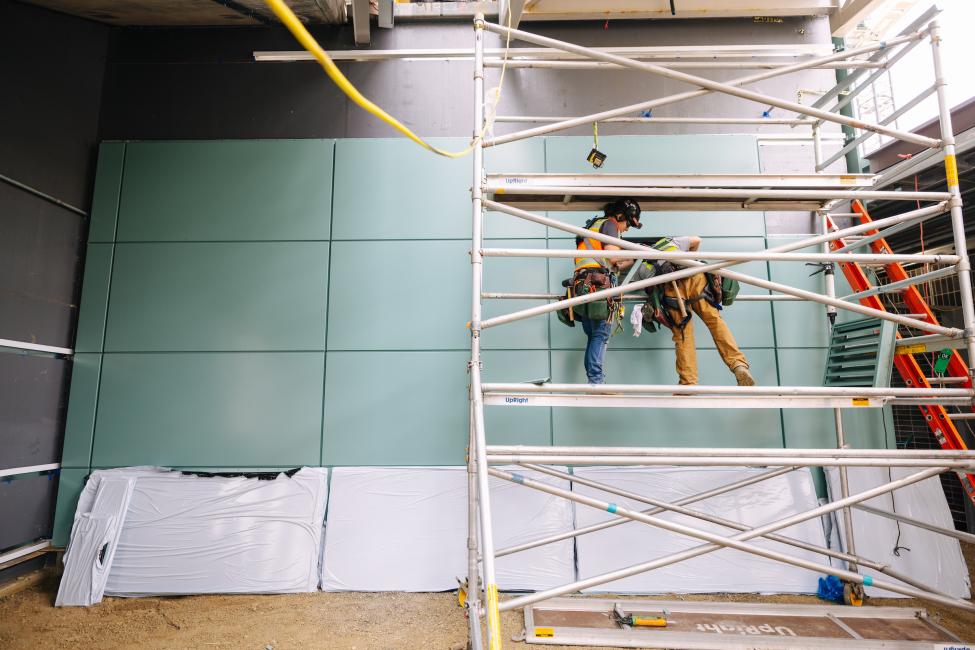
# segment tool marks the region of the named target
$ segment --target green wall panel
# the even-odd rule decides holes
[[[322,463],[330,465],[464,465],[468,438],[467,375],[466,366],[469,356],[464,351],[442,352],[329,352],[327,358]]]
[[[332,243],[332,256],[329,311],[329,350],[376,350],[469,349],[469,331],[465,325],[470,319],[471,270],[468,240],[442,241],[337,241]],[[485,266],[485,290],[544,291],[545,259],[494,259]],[[484,345],[496,348],[547,348],[547,325],[544,318],[537,318],[485,333]],[[489,240],[487,246],[501,246],[545,248],[545,240]],[[517,308],[516,300],[485,307],[486,316]],[[364,290],[361,285],[363,278],[382,280],[375,290]],[[362,273],[371,266],[377,270],[373,273]]]
[[[324,353],[175,353],[167,354],[105,354],[94,445],[93,467],[147,464],[176,466],[207,465],[230,467],[315,464],[319,457]]]
[[[451,159],[434,155],[403,138],[390,139],[358,139],[338,140],[336,148],[334,239],[457,239],[471,237],[471,205],[470,190],[473,172],[471,157]],[[485,165],[488,170],[531,172],[544,171],[544,143],[538,139],[489,149],[485,153]],[[544,227],[505,215],[489,214],[485,221],[484,234],[488,237],[544,237]],[[461,150],[469,143],[465,138],[435,138],[430,141],[437,146],[451,150]]]
[[[78,352],[100,352],[103,348],[114,248],[114,244],[108,243],[88,243],[85,261],[78,325],[74,350]]]
[[[65,430],[61,463],[62,467],[79,468],[87,468],[90,463],[98,398],[100,369],[102,358],[102,354],[76,353],[73,358],[69,402]]]
[[[124,142],[103,142],[99,147],[96,178],[93,193],[92,206],[90,216],[88,242],[109,242],[114,241],[115,236],[126,146]]]
[[[322,463],[329,465],[464,465],[469,432],[467,353],[463,351],[429,352],[330,352],[327,359]],[[550,444],[549,409],[542,408],[524,416],[492,412],[485,415],[490,441],[496,443]],[[527,352],[493,351],[485,354],[484,380],[534,379],[548,375],[548,353],[544,351]]]
[[[62,469],[59,474],[56,507],[53,525],[52,545],[64,548],[68,543],[77,503],[89,473],[89,469]]]
[[[739,302],[723,310],[723,316],[741,348],[758,348],[773,347],[771,310],[768,302]],[[646,348],[673,349],[670,331],[663,330],[653,333],[646,331],[638,338],[634,338],[629,323],[631,304],[627,302],[627,313],[623,332],[611,338],[610,347],[630,349]],[[550,315],[552,347],[558,349],[580,349],[585,347],[585,336],[580,325],[570,328],[564,325],[553,315]],[[760,250],[765,247],[763,238],[708,238],[701,244],[704,249],[728,251],[749,251]],[[572,259],[554,258],[550,261],[549,287],[551,292],[563,292],[561,281],[572,274],[573,264]],[[713,340],[706,326],[698,317],[694,315],[694,333],[698,349],[714,348]],[[740,271],[763,279],[767,278],[765,262],[751,262],[735,267]],[[551,249],[574,249],[574,243],[568,240],[548,241]],[[763,290],[743,284],[742,294],[756,294]]]
[[[324,350],[326,298],[329,249],[328,242],[252,242],[208,243],[117,244],[106,340],[106,351],[213,351]]]
[[[553,409],[553,428],[555,445],[572,445],[702,447],[782,447],[782,435],[778,410],[671,409],[577,408],[559,407]],[[662,350],[628,351],[610,349],[606,354],[607,383],[652,384],[677,384],[673,353]],[[586,383],[581,351],[552,351],[553,379],[560,382]],[[734,378],[715,350],[700,350],[698,356],[701,384],[734,385]],[[772,350],[748,350],[752,371],[759,385],[776,385],[774,354]]]
[[[599,150],[609,156],[601,169],[595,171],[585,159],[592,145],[592,138],[585,136],[555,136],[546,138],[546,171],[568,173],[755,173],[759,172],[757,137],[749,135],[710,135],[644,136],[604,136],[599,139]]]
[[[827,324],[826,309],[824,305],[810,301],[774,302],[772,306],[775,315],[777,343],[781,347],[826,347],[829,343]],[[769,262],[771,280],[798,288],[823,294],[826,292],[824,277],[822,273],[814,273],[818,268],[795,262]],[[839,298],[852,292],[838,265],[835,270],[835,291]],[[777,237],[773,236],[768,238],[768,247],[772,248],[809,238],[809,236],[789,236]],[[821,246],[812,246],[794,252],[822,252]],[[821,386],[822,374],[815,381]],[[847,316],[841,314],[840,322]]]
[[[836,437],[833,411],[829,409],[782,409],[787,446],[799,448],[836,448]],[[894,448],[894,434],[889,407],[878,409],[860,407],[843,410],[844,431],[848,442],[855,448]],[[826,349],[780,349],[778,351],[781,385],[822,386],[826,355]]]
[[[331,184],[334,140],[256,140],[251,141],[155,142],[132,142],[127,145],[118,232],[118,241],[307,240],[328,239],[331,214]]]

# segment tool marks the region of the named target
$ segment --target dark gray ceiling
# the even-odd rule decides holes
[[[21,0],[26,3],[101,22],[116,25],[168,26],[258,25],[276,20],[263,0]],[[289,0],[288,4],[305,23],[345,23],[345,0]]]

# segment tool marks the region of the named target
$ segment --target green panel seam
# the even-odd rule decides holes
[[[330,192],[328,258],[326,273],[326,284],[325,327],[323,347],[323,370],[321,390],[320,427],[319,444],[320,448],[319,457],[319,466],[324,464],[325,412],[326,404],[327,358],[329,350],[327,342],[329,330],[329,313],[330,299],[332,294],[331,287],[332,275],[331,271],[332,257],[332,234],[334,230],[335,176],[336,170],[337,142],[333,140],[332,149],[332,175],[330,181],[332,186]],[[332,471],[328,471],[328,485],[330,489],[331,475]]]
[[[119,181],[119,198],[116,202],[116,210],[108,278],[108,289],[106,294],[103,332],[99,363],[98,380],[95,395],[95,411],[92,420],[91,443],[90,441],[88,471],[91,473],[97,428],[97,423],[100,401],[100,393],[107,336],[108,318],[111,297],[112,281],[114,269],[114,258],[116,250],[116,241],[120,217],[121,199],[124,188],[124,181],[126,166],[127,142],[123,142],[122,163]]]
[[[781,377],[779,353],[777,338],[774,302],[769,300],[768,304],[771,320],[773,343],[772,349],[775,361],[776,379],[777,384],[781,387]],[[779,409],[780,431],[782,447],[787,449],[788,445],[784,415],[784,409]],[[771,278],[771,266],[769,261],[765,261],[767,277]],[[766,249],[769,245],[767,237],[765,240]]]

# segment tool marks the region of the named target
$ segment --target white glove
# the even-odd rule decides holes
[[[630,322],[633,330],[633,336],[638,337],[641,335],[643,327],[642,327],[644,303],[641,303],[634,306],[631,312]]]

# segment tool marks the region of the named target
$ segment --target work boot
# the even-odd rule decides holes
[[[747,366],[743,365],[739,365],[733,369],[733,370],[738,386],[755,386],[755,381]]]

